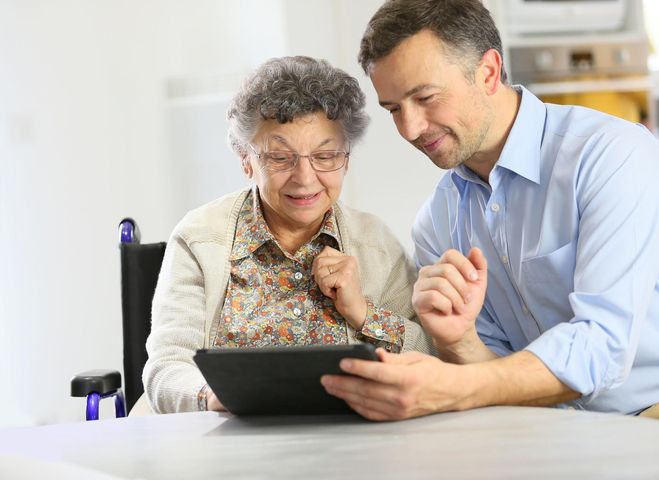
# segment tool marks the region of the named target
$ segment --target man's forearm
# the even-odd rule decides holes
[[[552,373],[537,356],[527,351],[521,351],[506,357],[502,357],[490,361],[465,365],[467,388],[471,392],[460,406],[465,409],[493,405],[520,405],[543,406],[553,405],[575,399],[580,397],[580,393],[576,392],[565,385],[556,377]]]

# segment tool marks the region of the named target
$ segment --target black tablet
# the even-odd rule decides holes
[[[352,411],[344,401],[326,393],[320,382],[320,377],[325,374],[346,374],[339,369],[340,359],[347,358],[378,360],[372,344],[352,344],[348,345],[330,345],[252,348],[222,348],[197,351],[194,359],[209,385],[220,401],[229,411],[237,415],[312,414],[327,414],[346,413]]]

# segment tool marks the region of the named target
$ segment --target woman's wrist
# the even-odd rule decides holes
[[[358,332],[361,331],[366,321],[366,317],[368,310],[368,303],[366,298],[364,297],[359,307],[357,307],[347,315],[343,316],[346,320],[354,330]]]
[[[205,384],[199,391],[197,395],[197,406],[199,411],[208,411],[208,393],[210,389],[208,384]]]

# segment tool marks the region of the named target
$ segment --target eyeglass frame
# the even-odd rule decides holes
[[[315,172],[324,173],[334,172],[339,170],[345,166],[348,162],[350,152],[342,150],[318,150],[306,155],[302,155],[297,152],[289,150],[276,150],[259,153],[256,150],[254,146],[248,143],[248,145],[256,156],[262,163],[264,169],[267,169],[267,161],[262,160],[261,156],[272,153],[280,152],[294,155],[294,159],[290,168],[282,170],[268,170],[271,172],[277,173],[290,172],[296,168],[301,158],[308,158],[311,166]],[[340,166],[330,170],[318,170],[314,164],[313,155],[320,152],[329,152],[340,153],[344,155],[344,161]]]

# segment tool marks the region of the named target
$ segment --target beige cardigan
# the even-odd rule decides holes
[[[192,359],[197,349],[208,348],[220,317],[229,280],[230,264],[229,259],[240,209],[249,188],[218,199],[187,214],[174,230],[167,246],[153,301],[152,314],[152,330],[147,342],[148,359],[143,374],[146,395],[153,410],[160,413],[198,410],[197,394],[206,382]],[[386,226],[373,215],[356,211],[337,204],[335,210],[344,253],[358,258],[363,291],[375,304],[414,321],[406,320],[403,350],[433,351],[432,341],[416,321],[411,304],[412,287],[416,277],[415,268],[396,239]],[[356,343],[354,329],[348,328],[349,343]]]

